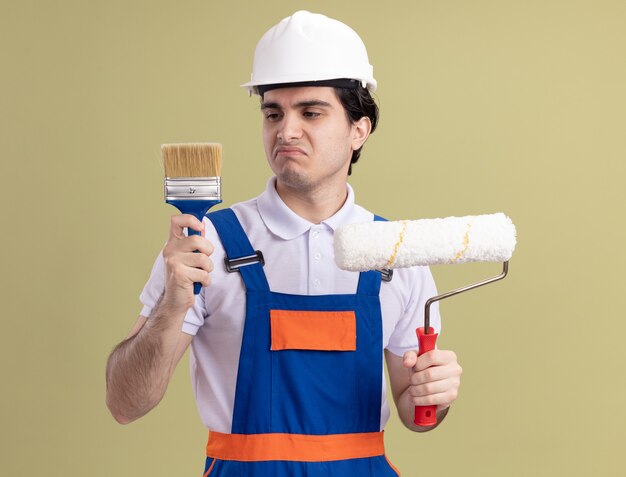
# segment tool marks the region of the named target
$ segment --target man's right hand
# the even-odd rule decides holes
[[[214,248],[210,241],[204,237],[204,224],[192,215],[186,214],[176,214],[171,217],[170,228],[168,240],[162,251],[166,269],[165,288],[162,303],[172,310],[187,311],[195,302],[193,287],[194,282],[198,282],[205,286],[210,285],[210,273],[213,269],[213,264],[210,256],[213,252]],[[200,235],[185,236],[184,231],[185,226],[191,228],[201,233]]]

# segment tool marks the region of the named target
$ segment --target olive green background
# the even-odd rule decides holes
[[[226,206],[261,192],[270,173],[264,158],[258,102],[237,85],[248,80],[255,43],[270,26],[301,7],[326,14],[350,24],[364,38],[379,86],[380,128],[370,139],[351,180],[361,204],[393,220],[505,211],[518,227],[518,246],[504,281],[442,303],[444,330],[438,346],[455,350],[464,369],[461,392],[444,425],[429,434],[414,434],[400,427],[395,414],[387,429],[388,455],[406,476],[433,475],[506,476],[620,476],[626,474],[624,313],[626,109],[626,2],[620,1],[323,1],[36,1],[3,2],[0,11],[0,167],[2,207],[1,259],[1,475],[200,476],[206,433],[198,419],[184,358],[162,403],[146,417],[125,427],[115,423],[104,406],[104,369],[108,352],[125,336],[140,311],[139,294],[166,236],[172,208],[163,203],[160,143],[215,140],[224,143],[223,189]],[[441,291],[499,273],[497,263],[433,268]]]

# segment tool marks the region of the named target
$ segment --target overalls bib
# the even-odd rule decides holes
[[[256,263],[239,268],[246,291],[246,313],[236,387],[231,435],[210,431],[204,477],[317,477],[340,476],[377,477],[398,475],[384,455],[383,434],[380,429],[383,366],[382,321],[379,297],[381,274],[375,271],[360,273],[357,294],[305,296],[277,293],[270,290],[262,264]],[[207,215],[215,227],[229,259],[254,255],[254,250],[234,213],[228,208]]]

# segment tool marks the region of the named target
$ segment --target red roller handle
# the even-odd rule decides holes
[[[435,425],[437,421],[436,412],[436,405],[432,405],[428,406],[415,406],[415,414],[414,423],[419,426],[431,426]],[[424,327],[420,327],[416,330],[419,346],[418,356],[435,349],[436,340],[438,335],[431,326],[429,329],[429,333],[426,335]]]

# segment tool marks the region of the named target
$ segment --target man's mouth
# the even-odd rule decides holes
[[[276,148],[275,157],[297,156],[302,155],[306,155],[305,151],[299,147],[289,146],[280,146]]]

